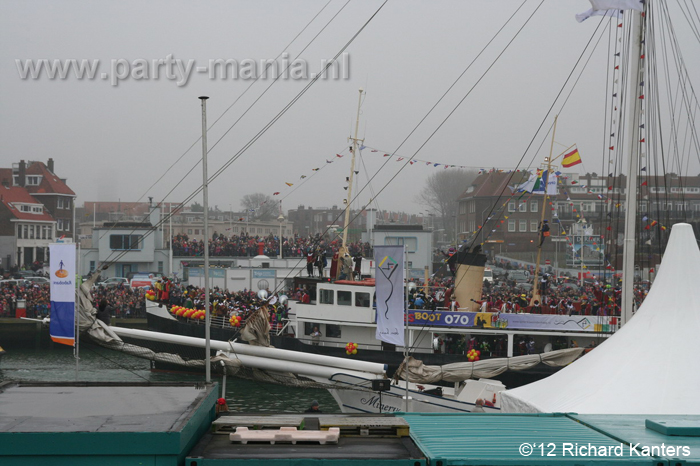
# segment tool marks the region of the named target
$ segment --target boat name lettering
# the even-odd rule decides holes
[[[445,323],[449,325],[454,324],[468,325],[469,323],[469,316],[467,315],[447,315],[445,318]]]
[[[361,398],[360,401],[363,404],[374,408],[382,411],[383,412],[398,412],[399,410],[398,408],[380,403],[380,400],[378,396],[373,396],[370,398]]]

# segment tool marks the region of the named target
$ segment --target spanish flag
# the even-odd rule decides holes
[[[564,155],[562,163],[562,167],[568,168],[575,165],[582,163],[578,150],[579,149],[574,149],[574,150]]]

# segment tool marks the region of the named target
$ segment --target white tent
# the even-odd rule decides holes
[[[585,414],[700,414],[700,251],[690,224],[675,224],[673,228],[661,265],[649,294],[632,319],[605,342],[572,364],[543,380],[502,393],[502,412],[573,412]]]

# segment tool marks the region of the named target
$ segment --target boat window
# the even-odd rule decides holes
[[[352,304],[352,292],[350,291],[338,291],[338,305],[347,306],[351,306]]]
[[[312,322],[305,322],[304,325],[304,334],[306,335],[310,335],[314,332],[314,327],[318,327],[320,331],[321,327],[322,326],[318,323]]]
[[[320,292],[319,302],[322,304],[334,304],[334,291],[332,290],[325,289],[321,289]]]
[[[355,293],[355,306],[358,307],[370,307],[370,297],[369,293],[362,292],[359,292]]]
[[[326,324],[326,336],[332,338],[341,338],[341,327],[338,325]]]

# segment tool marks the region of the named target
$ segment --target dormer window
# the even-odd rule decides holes
[[[41,178],[40,176],[32,175],[26,177],[26,184],[29,186],[37,186],[40,184]]]

